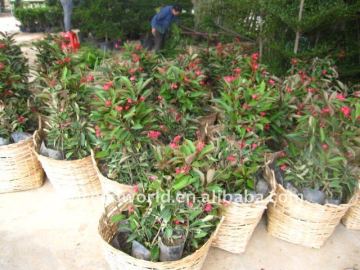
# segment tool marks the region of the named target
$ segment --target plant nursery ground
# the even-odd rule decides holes
[[[50,183],[46,182],[42,188],[25,192],[2,194],[0,198],[0,270],[109,270],[102,253],[99,236],[96,232],[99,218],[102,208],[102,197],[65,201],[57,196]],[[246,252],[242,255],[235,255],[213,248],[209,254],[203,270],[297,270],[301,269],[312,270],[354,270],[360,268],[360,235],[358,231],[346,230],[343,225],[339,225],[334,234],[321,250],[306,248],[284,242],[268,235],[263,221],[257,228]]]

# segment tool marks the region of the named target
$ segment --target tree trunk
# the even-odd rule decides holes
[[[300,34],[301,35],[300,29],[298,26],[298,29],[296,33],[294,49],[294,53],[297,54],[299,45]],[[300,0],[299,14],[298,21],[300,22],[302,18],[303,9],[304,5],[304,0]]]

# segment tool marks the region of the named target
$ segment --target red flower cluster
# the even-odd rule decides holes
[[[251,57],[251,67],[253,71],[253,72],[257,71],[258,67],[259,69],[259,64],[257,63],[259,58],[259,53],[253,53]]]
[[[205,143],[203,141],[199,141],[196,146],[196,150],[198,153],[202,151],[205,146]]]
[[[212,206],[210,203],[206,203],[203,209],[204,211],[208,213],[211,212],[213,207]]]
[[[351,109],[347,106],[343,106],[341,109],[341,111],[345,117],[350,117]]]
[[[238,78],[234,76],[225,76],[223,79],[228,83],[230,84],[231,83]]]
[[[106,100],[105,103],[105,107],[111,107],[112,105],[112,101],[110,100]]]
[[[172,149],[176,149],[178,147],[182,137],[179,135],[178,135],[174,137],[170,144],[169,144]]]
[[[161,137],[161,132],[157,131],[149,131],[147,135],[148,137],[149,138],[153,140],[155,140],[159,138],[160,135]]]
[[[101,131],[99,126],[95,126],[95,134],[97,138],[101,137]]]
[[[103,89],[104,91],[108,91],[109,89],[113,87],[113,83],[114,82],[110,81],[108,82],[103,85]]]
[[[177,167],[175,170],[176,170],[176,174],[186,174],[190,171],[191,167],[190,165],[186,165],[180,168]]]
[[[19,116],[18,118],[18,122],[21,124],[23,124],[25,122],[26,118],[23,116]]]
[[[140,56],[134,53],[132,55],[132,61],[136,63],[140,61]]]

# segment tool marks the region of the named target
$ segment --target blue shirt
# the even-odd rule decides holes
[[[163,34],[170,28],[171,24],[176,18],[176,16],[174,16],[172,12],[173,6],[166,6],[160,10],[160,12],[153,17],[151,23],[152,28],[154,28],[159,32]]]

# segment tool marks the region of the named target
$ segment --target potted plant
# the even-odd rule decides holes
[[[356,127],[358,119],[355,100],[346,91],[346,86],[341,83],[325,77],[335,73],[333,69],[322,69],[327,72],[318,72],[316,65],[311,68],[313,79],[308,79],[309,72],[301,72],[298,81],[292,81],[296,75],[292,75],[285,80],[285,89],[284,99],[290,112],[287,123],[293,123],[293,128],[285,137],[288,145],[287,152],[282,154],[277,163],[281,170],[277,170],[277,195],[274,204],[269,207],[268,218],[268,229],[271,234],[279,238],[295,243],[311,247],[320,248],[331,235],[351,204],[350,200],[356,185],[356,179],[350,174],[346,160],[349,156],[349,138],[358,136]],[[314,213],[322,211],[323,215],[314,217]]]
[[[5,192],[18,191],[36,188],[42,185],[43,181],[43,172],[39,163],[36,157],[32,152],[33,145],[32,134],[37,128],[37,121],[31,101],[31,94],[28,87],[28,77],[29,73],[27,61],[21,52],[20,47],[16,45],[13,36],[1,33],[0,46],[0,146],[0,165],[2,173],[0,179],[0,193]]]
[[[201,269],[214,236],[219,220],[217,203],[210,200],[204,201],[203,198],[211,198],[208,194],[203,193],[205,185],[195,168],[209,153],[213,147],[210,144],[192,152],[195,146],[191,141],[186,140],[182,143],[178,137],[168,145],[155,145],[152,152],[156,160],[154,166],[141,171],[138,177],[139,183],[133,191],[133,199],[123,204],[109,205],[105,214],[100,221],[100,234],[105,241],[110,243],[110,238],[104,238],[110,232],[117,240],[116,251],[104,242],[106,254],[114,254],[113,258],[108,257],[108,263],[117,269],[126,269],[129,264],[135,265],[140,269],[147,267],[155,269],[163,269],[167,268],[178,269],[182,268]],[[111,210],[116,210],[114,214],[110,214]],[[113,223],[105,221],[111,219]],[[159,259],[164,263],[158,263]],[[111,241],[114,245],[116,241]],[[169,156],[173,157],[170,161]]]
[[[43,131],[37,133],[36,140],[38,157],[47,175],[59,194],[66,198],[74,198],[91,196],[100,194],[101,190],[100,183],[92,162],[90,154],[92,143],[95,139],[93,128],[90,121],[88,112],[90,95],[87,91],[86,84],[93,79],[91,76],[82,75],[81,70],[77,69],[73,71],[66,66],[72,64],[72,57],[69,55],[65,57],[66,61],[59,63],[61,69],[55,71],[51,74],[39,77],[38,89],[42,89],[36,95],[36,101],[39,105],[39,109],[42,114],[45,123]]]

